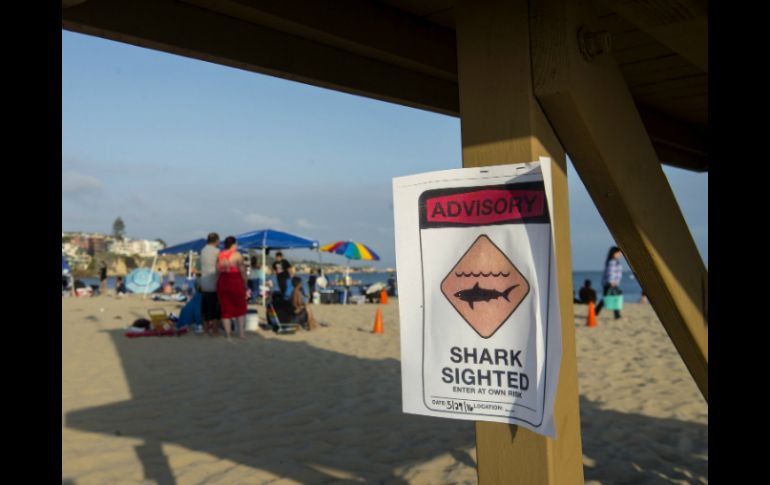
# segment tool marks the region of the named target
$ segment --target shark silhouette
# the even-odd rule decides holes
[[[456,292],[454,296],[468,303],[471,309],[474,309],[474,303],[479,302],[485,302],[502,297],[507,301],[510,301],[508,297],[511,290],[519,286],[518,284],[514,284],[514,285],[501,292],[493,289],[485,289],[480,287],[478,281],[472,288]]]

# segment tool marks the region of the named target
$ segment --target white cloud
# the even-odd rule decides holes
[[[62,172],[62,194],[75,194],[102,189],[103,185],[97,178],[72,171]]]
[[[322,229],[326,228],[326,226],[315,224],[310,222],[303,218],[301,218],[296,221],[297,228],[312,230],[313,229]]]
[[[255,213],[250,213],[243,216],[243,220],[247,225],[252,226],[258,226],[255,228],[279,228],[284,226],[280,219]]]

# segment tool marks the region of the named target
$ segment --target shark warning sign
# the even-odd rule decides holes
[[[554,437],[553,408],[561,351],[560,324],[550,209],[550,160],[544,159],[533,163],[444,171],[397,178],[393,181],[397,263],[401,325],[403,408],[405,412],[458,419],[498,421],[521,425],[542,434]]]

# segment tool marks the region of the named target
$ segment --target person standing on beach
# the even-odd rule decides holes
[[[291,295],[287,293],[287,284],[289,280],[294,274],[294,268],[288,261],[283,258],[283,254],[280,251],[276,253],[276,257],[272,267],[278,281],[279,288],[284,298],[288,299]]]
[[[247,297],[246,293],[247,283],[246,267],[240,254],[237,250],[237,243],[235,237],[229,235],[224,242],[224,250],[219,253],[217,265],[219,276],[216,290],[220,305],[221,314],[227,338],[230,339],[231,329],[231,320],[238,325],[239,338],[244,339],[245,318],[247,311]]]
[[[315,269],[311,269],[308,279],[308,288],[309,292],[308,297],[310,302],[314,301],[313,300],[313,296],[316,290],[316,284],[317,278]]]
[[[171,287],[173,288],[175,285],[175,273],[171,270],[169,269],[167,274],[168,278],[168,282]]]
[[[251,292],[251,296],[250,303],[257,303],[257,297],[259,294],[261,284],[260,277],[260,270],[256,256],[251,256],[250,261],[250,266],[249,279],[248,281]]]
[[[100,282],[101,294],[106,294],[107,290],[107,266],[106,261],[102,261],[100,265]]]
[[[201,311],[205,329],[209,336],[217,335],[220,315],[219,304],[217,294],[217,282],[218,278],[217,267],[217,262],[220,251],[218,250],[219,237],[217,233],[213,232],[207,235],[207,245],[202,249],[200,258],[201,272],[200,282],[201,300]]]
[[[619,287],[622,277],[622,267],[619,260],[622,254],[621,250],[617,247],[610,247],[606,261],[604,273],[602,282],[604,290],[603,295],[607,296],[611,290],[615,294],[620,291]],[[604,299],[597,306],[595,310],[595,315],[598,316],[604,305]],[[615,319],[620,319],[621,315],[619,310],[614,310]]]
[[[315,282],[316,286],[320,289],[326,289],[328,285],[328,281],[326,277],[322,268],[320,269],[319,270],[319,274]]]

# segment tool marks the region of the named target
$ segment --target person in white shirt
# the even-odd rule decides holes
[[[218,249],[219,237],[217,233],[211,232],[207,238],[207,245],[202,249],[200,260],[201,271],[200,283],[202,311],[202,318],[204,322],[205,331],[211,336],[218,334],[220,316],[219,303],[216,290],[218,277],[217,266],[217,262],[220,250]]]

